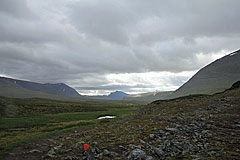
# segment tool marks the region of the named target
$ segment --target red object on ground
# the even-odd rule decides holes
[[[85,144],[84,145],[84,150],[88,150],[89,149],[89,145]]]

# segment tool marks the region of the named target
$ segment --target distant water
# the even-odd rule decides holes
[[[97,118],[98,119],[103,119],[112,118],[116,118],[116,116],[102,116]]]

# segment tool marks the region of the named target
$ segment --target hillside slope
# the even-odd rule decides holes
[[[124,97],[124,100],[128,100],[139,101],[147,102],[148,103],[153,101],[158,100],[164,99],[172,93],[172,91],[165,91],[163,92],[151,92],[139,94],[131,95],[127,95],[129,96]]]
[[[87,143],[92,149],[96,159],[141,159],[164,159],[199,159],[224,160],[239,159],[240,155],[240,109],[239,105],[240,99],[240,88],[234,87],[235,89],[209,96],[205,95],[199,96],[191,96],[169,100],[156,101],[149,105],[140,108],[138,113],[104,123],[98,126],[81,126],[72,132],[53,137],[48,137],[42,140],[33,142],[17,148],[8,155],[5,159],[14,160],[17,156],[19,160],[32,159],[40,159],[43,157],[47,159],[83,159],[87,159],[87,155],[82,146]]]
[[[0,79],[0,96],[4,97],[13,98],[35,98],[33,97],[41,98],[52,99],[56,100],[71,101],[81,101],[84,99],[80,98],[71,97],[55,95],[42,92],[38,91],[33,91],[26,89],[23,88],[17,85],[18,84],[11,83],[2,79]]]
[[[53,84],[48,83],[44,84],[33,82],[26,81],[14,79],[4,77],[0,77],[0,83],[6,84],[7,83],[8,83],[8,87],[12,86],[16,86],[13,88],[17,89],[15,88],[17,87],[19,91],[19,88],[22,88],[26,90],[41,92],[55,95],[73,97],[81,97],[81,95],[74,89],[63,83]]]
[[[240,50],[239,50],[235,52],[234,52],[215,61],[208,65],[203,68],[198,72],[188,81],[178,89],[169,96],[166,98],[174,98],[188,95],[199,94],[211,94],[224,91],[225,90],[231,87],[232,84],[237,81],[240,80]]]

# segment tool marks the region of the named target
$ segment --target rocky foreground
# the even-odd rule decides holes
[[[7,159],[60,159],[67,160],[90,159],[98,159],[115,160],[126,159],[139,160],[174,159],[221,159],[225,160],[230,159],[240,159],[240,89],[236,89],[212,96],[194,96],[165,101],[157,101],[140,109],[136,115],[132,115],[93,127],[81,127],[76,131],[62,135],[43,139],[16,149],[5,158]],[[92,151],[92,158],[83,148],[83,144],[90,144],[89,152]]]

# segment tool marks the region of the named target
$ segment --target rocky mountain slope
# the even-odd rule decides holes
[[[22,92],[22,95],[26,94],[26,92],[29,92],[30,95],[32,90],[33,91],[32,94],[35,95],[36,95],[36,91],[39,95],[40,93],[44,93],[61,96],[76,97],[81,97],[81,95],[74,89],[63,83],[53,84],[48,83],[44,84],[33,82],[26,81],[8,78],[4,77],[0,77],[0,86],[6,85],[7,83],[8,91],[12,89],[16,89],[19,91],[17,92]],[[6,88],[5,91],[7,91]],[[14,94],[14,93],[15,92],[11,93]]]
[[[229,88],[235,82],[239,80],[240,80],[240,50],[239,50],[235,52],[234,52],[215,61],[203,68],[198,72],[188,81],[178,89],[169,96],[166,98],[174,98],[182,96],[197,94],[211,94],[223,91]]]
[[[234,86],[234,89],[210,96],[191,96],[168,100],[155,101],[151,104],[139,109],[138,113],[105,123],[105,119],[100,126],[80,126],[79,129],[67,134],[51,137],[37,141],[16,149],[5,158],[11,160],[16,158],[20,159],[86,159],[90,156],[83,149],[83,144],[89,144],[93,155],[97,159],[127,159],[136,160],[171,159],[216,159],[221,160],[240,159],[240,88]]]

